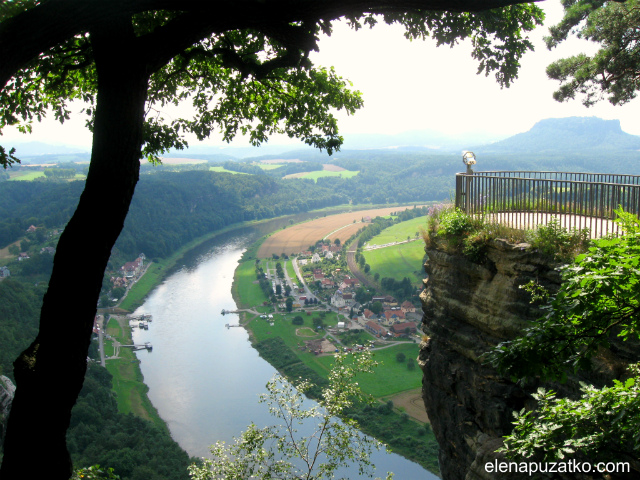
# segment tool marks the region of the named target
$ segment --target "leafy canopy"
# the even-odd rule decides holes
[[[550,28],[550,36],[546,38],[547,45],[550,49],[558,45],[572,35],[598,43],[601,48],[592,56],[583,53],[556,61],[547,67],[547,73],[550,78],[561,82],[561,86],[554,94],[554,99],[561,102],[581,96],[584,106],[590,106],[605,97],[614,105],[622,105],[635,98],[640,87],[640,4],[638,0],[615,1],[595,0],[561,0],[566,12],[563,19],[558,25]]]
[[[344,109],[350,115],[363,106],[361,95],[330,68],[312,65],[308,54],[317,49],[320,34],[331,34],[333,22],[343,16],[352,28],[372,27],[379,22],[403,24],[408,39],[434,38],[438,45],[453,45],[469,37],[473,45],[472,55],[479,63],[478,73],[494,73],[500,86],[508,86],[517,76],[520,57],[533,46],[524,34],[542,22],[543,12],[533,4],[515,5],[475,13],[421,10],[400,5],[365,6],[345,4],[338,13],[327,1],[327,9],[297,14],[300,20],[261,23],[257,20],[246,21],[252,28],[222,27],[214,23],[194,26],[179,38],[184,46],[169,45],[170,34],[178,35],[187,15],[195,15],[190,6],[170,7],[174,2],[161,2],[168,10],[144,10],[144,4],[154,5],[154,1],[132,2],[140,11],[133,13],[123,12],[135,28],[129,51],[147,65],[149,84],[145,123],[145,142],[142,155],[152,158],[172,147],[185,148],[185,134],[190,133],[202,140],[218,129],[227,142],[240,133],[247,136],[253,145],[259,145],[276,133],[285,134],[332,153],[342,144],[333,112]],[[71,101],[84,101],[88,127],[92,128],[98,84],[91,35],[93,26],[78,27],[75,34],[28,61],[0,91],[0,132],[5,126],[15,125],[25,132],[31,131],[32,121],[41,120],[50,111],[61,123],[69,118]],[[0,23],[20,19],[19,12],[37,9],[46,2],[10,1],[0,12]],[[166,112],[169,105],[184,105],[188,103],[193,107],[193,115],[174,119]],[[6,167],[17,160],[3,152],[1,162]],[[194,41],[182,40],[188,32]],[[193,33],[199,27],[203,34]]]

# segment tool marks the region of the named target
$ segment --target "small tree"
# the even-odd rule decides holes
[[[304,321],[303,317],[301,316],[295,316],[292,321],[292,324],[297,325],[303,325]]]
[[[396,354],[396,358],[397,362],[401,363],[405,361],[406,360],[406,356],[403,352],[399,352]]]
[[[383,309],[382,303],[380,301],[376,301],[371,305],[370,309],[373,313],[377,315],[381,313]]]
[[[415,368],[415,361],[413,358],[409,358],[407,361],[407,369],[411,371],[413,371]]]
[[[373,476],[373,465],[369,457],[374,449],[378,450],[383,446],[380,442],[361,433],[355,420],[340,416],[357,401],[372,401],[362,393],[354,379],[356,374],[371,372],[374,365],[370,352],[366,351],[354,355],[338,354],[329,376],[329,382],[316,406],[304,409],[304,394],[313,386],[304,380],[294,386],[278,374],[267,385],[268,393],[262,395],[259,402],[268,404],[271,415],[277,418],[282,424],[259,428],[253,424],[229,445],[219,441],[211,447],[212,459],[204,459],[201,465],[193,464],[188,469],[193,480],[208,480],[221,477],[228,480],[263,479],[317,479],[332,478],[338,468],[355,464],[360,475]],[[316,421],[316,427],[310,436],[299,435],[297,427],[310,421]],[[387,479],[391,479],[393,474],[388,474]],[[353,361],[346,361],[348,356]]]
[[[293,309],[293,298],[291,297],[287,297],[285,304],[287,312],[291,312]]]

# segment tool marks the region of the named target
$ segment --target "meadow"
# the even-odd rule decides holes
[[[362,251],[366,261],[370,266],[372,274],[379,273],[380,278],[393,278],[399,281],[406,277],[410,279],[413,284],[419,284],[425,276],[423,271],[424,245],[422,238],[418,240],[400,244],[367,251]]]
[[[426,227],[426,221],[425,217],[416,217],[416,218],[396,224],[384,230],[378,235],[371,239],[365,246],[382,245],[394,242],[406,241],[408,236],[412,239],[417,238],[421,238],[421,231]]]

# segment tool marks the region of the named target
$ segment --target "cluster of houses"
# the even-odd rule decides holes
[[[374,297],[373,302],[381,302],[383,306],[383,310],[380,314],[376,314],[370,310],[365,308],[361,316],[358,320],[363,323],[366,330],[378,337],[395,337],[413,334],[417,332],[416,322],[408,318],[408,314],[412,314],[416,311],[415,307],[411,302],[407,301],[398,306],[398,304],[393,297],[389,296],[383,297]]]
[[[338,256],[341,251],[342,247],[341,245],[331,244],[330,245],[324,244],[319,245],[314,252],[309,251],[305,251],[301,252],[298,258],[298,263],[301,265],[306,265],[309,261],[312,263],[320,263],[324,258],[328,259],[332,259],[337,256]]]
[[[133,280],[138,278],[142,272],[146,257],[142,252],[137,259],[131,262],[126,262],[120,269],[121,276],[112,276],[110,280],[114,288],[128,286]]]

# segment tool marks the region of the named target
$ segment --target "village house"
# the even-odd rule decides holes
[[[378,324],[372,321],[368,321],[365,325],[365,329],[374,335],[379,337],[386,336],[388,332],[387,332],[385,328]]]
[[[324,254],[325,258],[329,259],[333,259],[334,257],[333,253],[330,251],[328,250],[324,252]]]
[[[394,311],[388,310],[384,312],[384,317],[382,321],[384,325],[389,326],[399,323],[405,319],[404,313],[400,310]]]
[[[365,308],[363,312],[363,316],[365,320],[373,320],[377,318],[377,316],[375,313],[370,310]]]
[[[55,248],[51,247],[43,247],[40,252],[40,253],[44,253],[51,254],[51,255],[55,254]]]
[[[342,290],[337,290],[331,298],[330,303],[337,308],[343,308],[350,305],[352,302],[351,298],[352,298],[350,294],[343,294]]]
[[[406,301],[401,304],[401,309],[403,313],[415,313],[416,310],[414,305],[410,302],[408,301]]]
[[[391,306],[389,307],[397,306],[397,300],[392,296],[388,295],[384,297],[383,304],[386,306]]]
[[[26,232],[28,233],[32,233],[36,232],[37,229],[38,228],[33,225],[31,225],[31,226],[27,228]]]
[[[6,278],[10,276],[10,271],[6,266],[2,266],[1,268],[0,266],[0,278]]]
[[[24,252],[20,252],[18,256],[18,261],[20,261],[25,260],[30,258],[28,254]]]
[[[312,258],[311,261],[313,263],[320,263],[321,261],[321,259],[318,253],[314,253]]]
[[[321,285],[323,289],[332,288],[334,288],[336,283],[331,280],[325,278],[321,280]]]
[[[121,268],[124,273],[124,277],[131,278],[138,276],[142,269],[144,262],[142,255],[132,262],[128,262]]]
[[[346,277],[342,282],[340,285],[340,289],[344,290],[351,289],[355,289],[360,287],[360,281],[354,278]]]
[[[394,335],[399,336],[404,335],[408,332],[412,334],[416,333],[417,329],[415,323],[411,322],[404,322],[406,323],[401,323],[393,325],[390,329]]]

